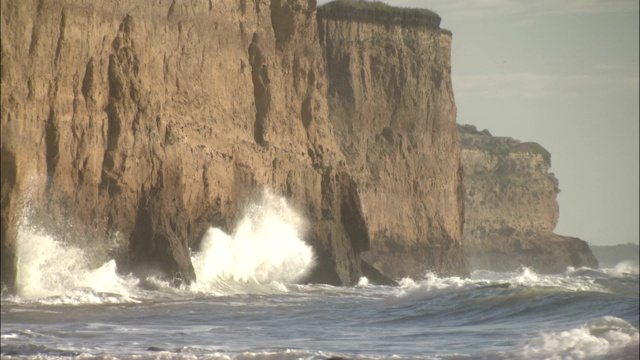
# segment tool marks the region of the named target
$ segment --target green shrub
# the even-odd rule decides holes
[[[441,19],[439,15],[431,10],[423,9],[394,7],[379,1],[351,0],[336,0],[323,5],[317,8],[317,14],[320,18],[343,19],[353,19],[357,20],[390,23],[413,24],[429,26],[430,27],[439,28]]]
[[[482,149],[492,155],[497,156],[503,156],[507,155],[512,151],[512,147],[508,144],[505,143],[495,142],[496,143],[488,144],[484,147]]]

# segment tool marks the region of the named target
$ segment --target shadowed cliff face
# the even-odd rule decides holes
[[[584,241],[576,238],[560,236],[553,233],[558,220],[559,209],[556,197],[559,192],[558,181],[550,171],[550,154],[537,143],[523,143],[512,138],[491,136],[488,131],[478,132],[472,125],[459,126],[465,175],[465,215],[464,242],[471,269],[485,269],[499,271],[512,271],[523,265],[544,273],[560,273],[568,266],[597,266],[597,261]]]
[[[160,1],[152,5],[122,1],[94,2],[90,1],[2,1],[2,146],[2,282],[11,288],[15,273],[15,244],[17,224],[28,208],[31,223],[91,251],[97,262],[114,255],[120,271],[140,274],[159,273],[177,283],[194,281],[195,276],[188,253],[210,225],[232,230],[243,207],[266,188],[285,197],[309,222],[308,241],[315,248],[319,266],[308,280],[339,284],[354,284],[363,273],[360,254],[370,248],[370,239],[380,239],[380,205],[370,172],[358,168],[366,159],[365,152],[354,158],[350,147],[405,137],[403,131],[413,120],[408,118],[396,129],[391,112],[382,113],[391,132],[380,138],[381,129],[365,127],[353,146],[344,141],[356,131],[347,127],[365,125],[345,117],[331,119],[327,96],[332,78],[340,76],[325,68],[315,15],[315,1]],[[430,78],[411,79],[411,73],[401,78],[408,83],[430,82],[412,103],[398,93],[378,93],[385,103],[398,96],[394,120],[426,98],[434,110],[426,124],[419,125],[424,139],[437,144],[432,166],[428,180],[432,190],[444,186],[445,192],[431,195],[447,206],[446,210],[409,205],[426,213],[417,217],[412,239],[454,249],[459,239],[460,198],[453,198],[458,180],[437,174],[457,172],[456,134],[448,127],[455,117],[447,65],[441,82],[448,90],[430,94],[434,86]],[[405,153],[408,145],[418,153],[420,139],[394,140],[394,157]],[[447,40],[434,40],[428,49],[448,64]],[[395,169],[384,169],[396,160],[377,161],[375,171],[393,174]],[[398,74],[379,64],[378,75],[390,81]],[[383,190],[391,195],[393,184],[407,187],[406,182],[387,179]],[[441,256],[433,266],[458,270]],[[390,238],[402,222],[385,223]],[[423,160],[419,154],[399,177],[409,174],[409,168]],[[453,171],[436,162],[454,159]],[[420,50],[415,56],[437,56]],[[445,125],[439,125],[440,114],[446,114]],[[422,30],[411,30],[417,37],[424,36]],[[375,151],[391,151],[390,144]],[[388,262],[403,262],[389,255]],[[425,189],[413,195],[430,194]]]

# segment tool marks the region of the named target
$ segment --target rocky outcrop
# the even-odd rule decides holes
[[[458,127],[461,136],[462,156],[465,174],[465,217],[464,242],[471,269],[485,269],[497,271],[512,271],[523,265],[545,273],[560,273],[568,266],[597,266],[597,261],[585,241],[576,238],[557,235],[553,233],[558,220],[559,209],[556,197],[559,192],[558,181],[549,170],[551,163],[550,153],[537,143],[525,142],[506,137],[494,137],[486,130],[479,132],[473,125],[463,125]]]
[[[314,0],[212,1],[159,0],[153,4],[124,1],[88,2],[77,0],[2,1],[1,125],[2,197],[1,204],[2,284],[11,288],[15,274],[15,243],[20,219],[28,211],[31,222],[88,250],[97,260],[115,256],[120,271],[140,274],[159,273],[178,283],[194,281],[195,276],[188,253],[210,225],[232,230],[244,205],[266,188],[285,197],[308,221],[307,241],[312,244],[318,257],[318,267],[308,280],[351,285],[362,275],[396,276],[426,271],[466,274],[460,248],[462,202],[454,102],[450,82],[450,37],[436,28],[412,24],[371,25],[361,21],[317,19]],[[363,35],[375,37],[364,48],[345,45],[360,43]],[[387,55],[379,56],[378,44],[383,44]],[[336,36],[345,36],[343,45],[338,45]],[[381,104],[367,110],[365,102]]]

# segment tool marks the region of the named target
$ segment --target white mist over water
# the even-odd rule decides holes
[[[623,261],[615,266],[614,268],[610,269],[604,269],[603,271],[612,275],[618,276],[626,274],[633,274],[637,275],[640,273],[639,268],[637,263],[630,261]]]
[[[249,207],[233,234],[229,235],[217,228],[211,228],[205,233],[200,246],[200,251],[194,254],[192,260],[198,281],[196,285],[199,291],[219,291],[232,282],[249,284],[274,285],[280,289],[284,287],[278,285],[294,283],[310,271],[315,262],[312,248],[302,240],[305,221],[289,207],[284,198],[277,197],[265,191],[261,200]]]

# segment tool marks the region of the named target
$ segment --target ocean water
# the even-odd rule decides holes
[[[267,196],[250,207],[232,235],[213,228],[206,233],[200,249],[191,256],[199,282],[187,287],[175,288],[155,278],[139,279],[130,275],[119,274],[112,259],[97,267],[88,265],[86,250],[75,248],[24,221],[18,235],[18,294],[3,293],[1,300],[1,357],[6,358],[60,359],[327,359],[333,357],[360,359],[639,359],[639,285],[638,268],[624,263],[608,269],[568,268],[563,274],[543,275],[524,268],[512,273],[474,272],[469,279],[438,277],[430,273],[419,279],[401,279],[398,287],[370,285],[365,277],[354,287],[296,284],[314,265],[313,251],[304,241],[304,221],[291,210],[283,199]]]

